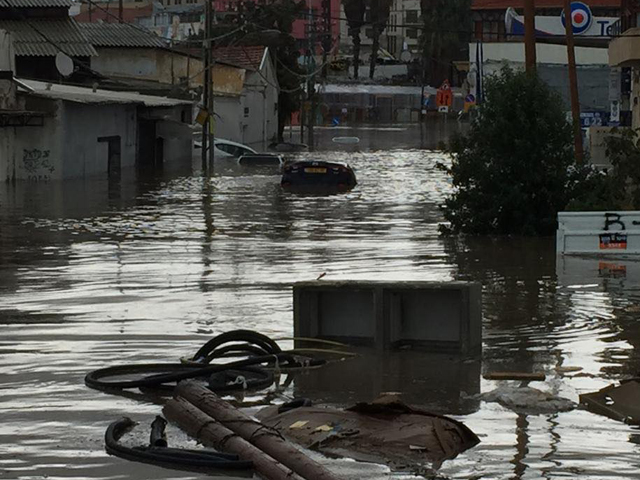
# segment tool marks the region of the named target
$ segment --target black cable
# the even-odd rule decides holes
[[[161,466],[167,468],[193,470],[248,470],[253,468],[253,462],[238,460],[238,457],[210,451],[186,450],[158,447],[139,447],[133,448],[125,446],[119,443],[120,438],[136,424],[129,418],[125,417],[110,424],[105,434],[105,440],[106,450],[108,454],[129,460]]]

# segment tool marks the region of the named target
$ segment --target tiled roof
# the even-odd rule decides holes
[[[94,47],[141,47],[145,48],[162,47],[167,46],[161,38],[152,32],[146,31],[139,27],[124,23],[78,23],[81,29]]]
[[[524,8],[524,0],[472,0],[472,10],[489,10],[494,9],[498,10],[503,9],[505,10],[510,7],[517,8]],[[620,8],[620,0],[582,0],[591,7]],[[536,0],[535,5],[536,8],[560,8],[564,5],[563,0]]]
[[[9,31],[12,36],[16,56],[55,56],[60,50],[70,56],[94,56],[98,54],[83,34],[75,21],[70,18],[53,18],[51,19],[14,20],[0,20],[0,29]]]
[[[72,6],[72,0],[0,0],[0,8],[35,8],[58,7],[63,7],[68,8]]]
[[[215,48],[213,52],[214,60],[233,65],[249,70],[259,70],[262,65],[262,61],[265,55],[266,46],[233,46],[231,47],[223,47]]]

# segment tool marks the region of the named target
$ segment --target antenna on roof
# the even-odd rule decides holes
[[[74,64],[72,59],[68,56],[62,52],[57,52],[55,59],[55,64],[58,71],[63,77],[67,77],[73,73],[74,69]]]

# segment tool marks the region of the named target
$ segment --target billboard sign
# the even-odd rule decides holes
[[[572,12],[572,21],[574,34],[580,36],[608,38],[616,34],[617,23],[620,19],[616,17],[594,17],[589,7],[585,4],[581,2],[572,2],[571,6]],[[564,12],[561,16],[535,16],[535,28],[537,37],[552,36],[566,36]],[[505,17],[506,33],[512,35],[524,35],[524,17],[517,14],[513,8],[508,8]]]

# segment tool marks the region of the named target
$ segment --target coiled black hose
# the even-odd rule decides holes
[[[254,331],[246,330],[233,330],[235,331],[226,332],[215,337],[203,345],[196,353],[193,358],[193,361],[204,363],[209,363],[214,359],[219,358],[230,351],[239,352],[250,353],[257,356],[281,353],[281,349],[277,343],[269,337]],[[245,342],[245,344],[233,345],[216,350],[220,346],[229,342]]]
[[[199,363],[121,365],[99,369],[86,374],[85,384],[91,388],[104,391],[110,391],[137,388],[151,388],[165,392],[172,392],[178,381],[198,378],[208,382],[210,389],[216,392],[228,392],[240,390],[252,390],[266,388],[274,382],[274,375],[265,368],[274,367],[282,371],[323,365],[326,361],[283,352],[275,341],[259,333],[245,330],[236,330],[219,335],[202,346],[193,358]],[[236,361],[217,364],[208,364],[211,360],[229,355],[249,357]],[[140,378],[117,380],[109,380],[115,377],[136,376]],[[229,342],[246,342],[241,344],[233,343],[225,346]]]
[[[239,460],[237,456],[202,450],[187,450],[159,447],[127,447],[119,443],[120,438],[136,424],[129,418],[125,417],[110,424],[105,434],[106,452],[112,455],[129,460],[151,464],[168,468],[192,470],[248,470],[253,468],[253,462]]]

